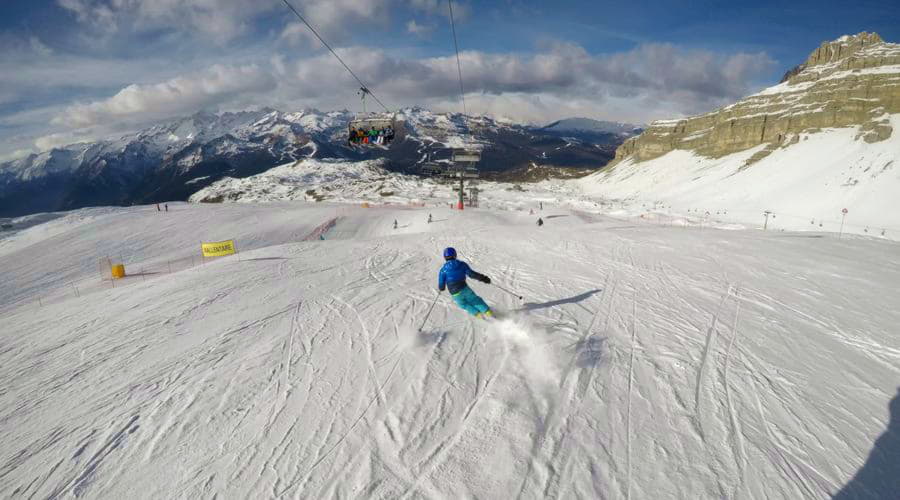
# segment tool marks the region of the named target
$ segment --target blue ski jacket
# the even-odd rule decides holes
[[[451,294],[456,294],[467,286],[466,281],[466,276],[486,283],[490,283],[490,279],[486,276],[476,272],[469,267],[465,262],[453,259],[446,262],[439,271],[438,287],[441,292],[446,287]]]

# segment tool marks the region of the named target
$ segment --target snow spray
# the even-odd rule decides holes
[[[541,340],[541,329],[536,327],[523,318],[509,318],[497,320],[492,323],[488,330],[488,335],[497,337],[505,341],[521,370],[521,375],[528,380],[534,382],[547,389],[556,388],[560,380],[558,367],[550,355],[545,342]]]

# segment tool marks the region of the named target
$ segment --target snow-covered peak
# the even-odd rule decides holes
[[[30,155],[4,164],[0,167],[0,172],[6,172],[13,175],[22,180],[32,180],[63,172],[67,172],[77,168],[79,156],[87,149],[82,145],[75,145],[67,148],[56,148],[52,150]]]

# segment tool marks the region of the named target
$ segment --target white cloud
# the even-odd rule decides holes
[[[406,4],[413,9],[431,15],[441,15],[449,18],[448,2],[442,0],[404,0]],[[461,21],[467,19],[471,13],[471,8],[469,4],[452,1],[454,21]]]
[[[171,49],[193,39],[233,37],[257,16],[280,8],[287,24],[273,28],[266,43],[255,42],[225,51],[189,45],[175,59],[165,50],[158,55],[121,59],[72,53],[60,44],[52,50],[38,38],[0,36],[0,45],[17,48],[0,52],[1,103],[34,102],[18,108],[41,111],[0,114],[0,125],[13,134],[0,140],[0,151],[20,150],[42,136],[42,145],[72,129],[100,137],[170,117],[190,114],[202,109],[236,109],[269,105],[285,108],[359,109],[358,84],[330,54],[320,49],[309,31],[278,2],[251,3],[234,0],[56,0],[83,24],[107,24],[105,29],[128,33],[123,27],[146,29],[183,28],[185,33],[172,33]],[[773,61],[764,53],[719,54],[702,50],[690,50],[667,44],[644,44],[623,53],[596,55],[575,44],[549,41],[538,45],[537,52],[489,53],[469,50],[461,53],[462,69],[469,111],[541,123],[571,115],[637,121],[705,112],[757,90],[753,84],[766,74]],[[388,22],[391,16],[416,14],[402,24],[408,34],[423,35],[445,21],[428,18],[445,15],[446,3],[428,0],[291,0],[330,41],[337,41],[336,50],[390,108],[419,104],[441,110],[460,111],[455,56],[416,57],[414,51],[341,45],[342,35],[353,35],[353,27]],[[214,6],[229,14],[227,19],[212,12]],[[205,70],[191,70],[200,60]],[[79,102],[62,95],[82,95]],[[273,52],[271,39],[280,41]]]
[[[116,14],[111,7],[101,2],[90,0],[57,0],[59,6],[75,14],[79,23],[88,24],[107,32],[112,32],[117,30]]]
[[[293,0],[302,8],[301,12],[314,27],[323,35],[327,33],[341,34],[361,22],[371,23],[375,22],[382,23],[386,22],[392,12],[390,0],[307,0],[301,1]]]
[[[42,136],[36,139],[34,144],[39,151],[46,151],[57,147],[66,146],[77,143],[88,142],[95,140],[92,136],[70,132],[61,132]]]
[[[766,54],[717,55],[706,51],[688,51],[667,45],[645,45],[628,52],[595,57],[574,44],[556,44],[537,54],[490,54],[473,51],[461,52],[464,85],[471,110],[538,122],[574,114],[640,121],[702,112],[733,101],[756,90],[752,84],[772,63]],[[52,124],[78,128],[111,122],[145,123],[156,118],[186,115],[205,108],[290,104],[325,109],[359,107],[355,80],[326,52],[310,58],[291,61],[280,55],[270,56],[268,65],[213,66],[199,73],[179,76],[160,83],[127,86],[110,98],[70,106],[52,120]],[[386,105],[392,108],[420,104],[458,109],[458,84],[455,56],[403,60],[371,47],[350,47],[336,50]]]
[[[293,20],[293,16],[279,0],[256,1],[236,0],[56,0],[59,6],[73,14],[78,22],[103,34],[110,34],[119,32],[136,33],[158,30],[177,29],[188,33],[199,32],[203,39],[223,44],[245,33],[257,18],[275,12]],[[288,0],[328,41],[342,40],[358,26],[379,24],[386,27],[392,16],[402,15],[411,11],[432,15],[447,16],[449,12],[446,1],[436,0]],[[281,33],[282,39],[295,43],[307,38],[298,27],[288,24]],[[470,16],[472,9],[468,3],[453,2],[454,19],[461,21]]]
[[[414,20],[409,20],[406,25],[407,32],[412,34],[421,38],[425,38],[429,36],[435,30],[435,26],[431,25],[423,25],[418,23]]]
[[[537,54],[491,54],[473,51],[462,52],[460,56],[465,89],[468,94],[483,95],[482,101],[512,94],[518,104],[508,111],[514,115],[532,118],[534,110],[514,108],[525,105],[524,96],[532,95],[556,102],[552,107],[540,107],[546,110],[573,108],[564,103],[589,103],[599,110],[604,102],[622,102],[630,100],[643,116],[665,112],[681,115],[705,111],[733,101],[756,90],[752,83],[764,74],[773,62],[766,54],[739,54],[724,56],[705,51],[686,50],[667,45],[644,45],[627,52],[611,55],[591,55],[578,45],[556,44]],[[414,59],[398,59],[380,50],[345,48],[338,52],[383,101],[394,106],[456,99],[459,93],[455,56]],[[327,100],[342,89],[352,90],[356,83],[327,53],[317,57],[296,62],[292,80],[297,96],[313,102]],[[322,86],[324,80],[333,85]]]
[[[287,68],[285,62],[285,57],[279,54],[275,54],[270,58],[270,62],[274,70],[276,77],[281,78],[285,76],[287,72]]]
[[[215,106],[246,93],[262,92],[276,87],[272,74],[255,65],[237,66],[215,65],[200,73],[177,77],[164,82],[148,85],[130,85],[108,99],[84,104],[73,105],[52,120],[53,124],[74,127],[87,127],[111,121],[143,121],[186,114],[208,106]]]
[[[178,29],[190,32],[197,31],[216,42],[224,43],[245,32],[248,26],[247,22],[264,13],[281,7],[274,2],[249,2],[242,0],[56,0],[59,6],[73,13],[79,23],[89,26],[103,33],[112,33],[126,27],[128,32],[143,32],[161,29]]]
[[[40,40],[41,39],[35,36],[31,36],[29,39],[29,43],[30,47],[35,54],[42,57],[46,57],[51,55],[55,52]]]
[[[254,21],[261,16],[273,13],[280,13],[287,19],[294,17],[280,1],[212,0],[57,0],[58,5],[74,14],[78,22],[104,33],[112,33],[120,30],[137,33],[163,29],[174,29],[189,33],[198,32],[203,35],[202,39],[224,44],[247,32]],[[386,23],[394,9],[397,0],[290,0],[292,4],[323,36],[340,38],[351,32],[358,23]],[[288,25],[282,33],[282,38],[295,42],[305,38],[297,26]]]
[[[0,153],[0,162],[4,162],[18,159],[23,158],[31,154],[35,153],[35,151],[31,149],[18,149],[5,154]]]
[[[281,32],[279,39],[295,45],[310,38],[314,38],[314,36],[304,24],[298,21],[299,22],[291,22],[287,24]]]

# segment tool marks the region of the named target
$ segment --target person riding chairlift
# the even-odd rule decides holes
[[[349,133],[349,143],[354,144],[369,144],[386,145],[390,143],[395,136],[395,130],[389,125],[383,128],[377,128],[373,126],[368,131],[364,128],[352,128]]]

